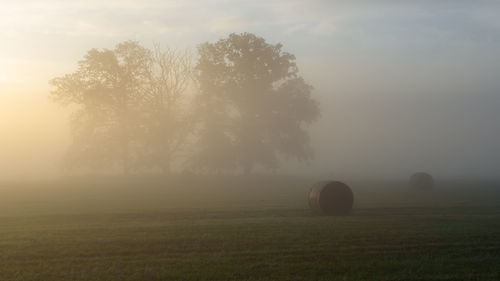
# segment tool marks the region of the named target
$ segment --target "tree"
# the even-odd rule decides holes
[[[68,167],[79,167],[83,166],[97,168],[117,164],[122,168],[124,172],[128,172],[131,165],[131,148],[134,131],[138,125],[133,123],[137,120],[137,109],[134,105],[140,101],[144,94],[144,86],[147,79],[150,52],[135,42],[128,41],[117,45],[114,50],[103,50],[91,49],[78,64],[78,68],[76,72],[51,80],[50,84],[56,88],[51,93],[52,98],[56,101],[66,105],[76,105],[77,109],[72,118],[71,122],[73,141],[66,158]]]
[[[159,167],[166,173],[170,172],[172,163],[176,155],[186,143],[186,139],[192,131],[194,124],[189,111],[186,108],[186,96],[185,92],[192,82],[193,65],[192,60],[192,55],[188,52],[181,52],[170,49],[163,50],[156,46],[151,53],[151,64],[149,69],[148,84],[148,88],[145,103],[145,112],[148,113],[144,116],[145,130],[142,135],[144,142],[141,165],[148,167]]]
[[[73,140],[66,157],[66,166],[71,168],[84,167],[99,168],[119,165],[126,174],[131,168],[152,167],[167,167],[171,160],[171,156],[185,134],[179,123],[183,121],[179,116],[180,101],[187,84],[191,70],[189,56],[168,50],[164,52],[157,47],[152,51],[141,46],[136,42],[129,41],[118,44],[113,50],[90,50],[78,64],[78,71],[49,81],[55,89],[51,92],[52,98],[59,103],[77,106],[71,121]]]
[[[319,118],[319,108],[317,102],[311,98],[312,87],[299,76],[294,55],[282,51],[282,44],[273,45],[266,43],[264,39],[249,33],[233,34],[215,43],[205,43],[198,46],[199,58],[196,68],[200,94],[197,101],[197,112],[201,125],[196,154],[193,162],[197,167],[217,171],[238,168],[249,173],[257,166],[274,169],[278,167],[280,156],[294,157],[300,160],[306,160],[313,155],[308,143],[307,125]]]

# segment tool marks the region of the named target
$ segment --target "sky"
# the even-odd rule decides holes
[[[0,176],[34,177],[58,173],[61,156],[69,143],[68,110],[50,102],[48,80],[75,71],[77,61],[91,48],[110,48],[124,40],[137,40],[147,48],[157,43],[174,48],[195,50],[197,44],[215,41],[233,32],[250,32],[263,37],[270,43],[282,43],[285,51],[295,54],[302,76],[315,88],[314,96],[320,103],[323,117],[311,127],[311,140],[317,156],[307,164],[286,164],[282,171],[331,175],[406,176],[411,172],[425,170],[442,177],[491,177],[500,176],[500,89],[500,1],[427,0],[372,1],[222,1],[126,1],[0,0]]]

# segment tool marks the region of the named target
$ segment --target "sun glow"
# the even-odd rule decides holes
[[[6,83],[10,81],[9,73],[8,73],[7,69],[6,69],[2,66],[0,66],[0,83]]]
[[[0,56],[0,83],[3,84],[12,84],[16,82],[16,77],[15,73],[19,71],[16,70],[16,64],[14,60],[6,58],[1,58]]]

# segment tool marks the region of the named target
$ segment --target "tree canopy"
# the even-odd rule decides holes
[[[189,56],[169,50],[165,52],[156,47],[152,52],[132,40],[118,44],[113,50],[90,50],[78,64],[78,69],[73,73],[49,81],[55,89],[50,93],[54,100],[65,105],[73,105],[77,107],[71,121],[73,141],[67,153],[66,162],[67,167],[87,167],[96,168],[114,166],[119,166],[126,172],[133,168],[148,167],[154,166],[164,168],[169,166],[168,162],[174,146],[178,148],[179,127],[178,123],[182,122],[179,107],[183,92],[187,86],[191,71]]]
[[[200,92],[197,111],[200,117],[201,127],[194,163],[199,167],[211,170],[224,170],[238,168],[249,173],[258,165],[264,168],[278,168],[280,156],[291,156],[303,161],[313,155],[308,143],[309,139],[306,127],[320,116],[317,102],[311,98],[312,87],[299,75],[294,55],[282,51],[282,44],[270,45],[262,38],[249,33],[242,34],[232,34],[227,38],[214,43],[205,43],[198,46],[199,58],[196,68]]]
[[[195,66],[189,54],[156,47],[150,50],[133,41],[122,42],[113,49],[91,49],[79,63],[76,71],[49,81],[54,88],[50,96],[61,104],[77,106],[71,121],[73,140],[66,158],[67,167],[120,167],[126,174],[129,170],[150,169],[160,169],[168,173],[184,147],[185,162],[192,168],[209,172],[220,171],[238,171],[251,172],[255,168],[278,169],[281,157],[292,157],[302,161],[312,157],[307,127],[320,116],[318,104],[311,96],[312,88],[299,74],[294,55],[283,51],[281,44],[271,45],[261,38],[249,33],[231,35],[214,43],[205,43],[198,46],[198,60]],[[187,99],[186,90],[191,87],[196,91],[193,99]]]

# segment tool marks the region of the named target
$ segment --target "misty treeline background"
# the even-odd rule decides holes
[[[320,112],[318,102],[311,97],[312,87],[299,74],[294,55],[283,50],[281,44],[269,44],[262,38],[250,33],[233,34],[214,43],[205,43],[198,45],[196,53],[168,48],[156,45],[151,49],[146,48],[136,41],[127,41],[117,44],[114,49],[91,49],[78,64],[77,71],[50,80],[52,90],[50,96],[55,102],[71,107],[73,113],[70,120],[72,142],[64,158],[62,166],[66,171],[120,171],[127,174],[133,172],[158,171],[169,173],[175,171],[190,171],[210,173],[251,173],[257,171],[275,171],[283,158],[294,158],[301,161],[310,159],[314,154],[309,144],[308,125],[318,119]]]

